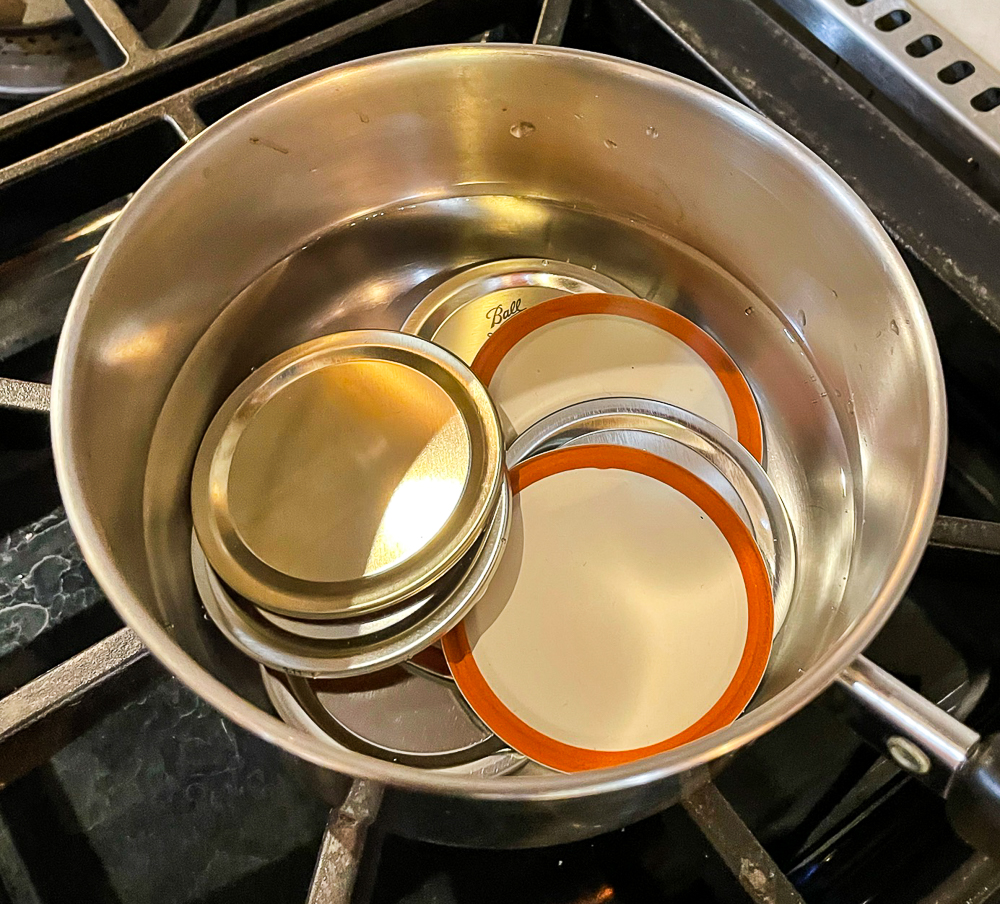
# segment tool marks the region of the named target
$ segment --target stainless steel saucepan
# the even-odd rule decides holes
[[[318,73],[262,97],[209,128],[161,168],[132,199],[92,260],[76,293],[59,346],[52,396],[54,453],[67,512],[90,567],[123,618],[172,672],[234,721],[322,770],[385,785],[384,815],[396,831],[447,843],[512,847],[570,841],[622,826],[672,804],[733,751],[763,735],[834,683],[845,691],[851,713],[873,742],[941,793],[959,796],[962,825],[982,828],[997,818],[991,746],[860,657],[901,597],[925,546],[943,480],[946,430],[942,373],[927,314],[901,259],[873,216],[837,175],[800,144],[754,113],[704,88],[641,65],[572,50],[490,45],[446,47],[394,53]],[[750,711],[725,730],[642,762],[582,775],[534,774],[486,777],[438,774],[334,749],[273,716],[254,664],[231,648],[201,614],[190,572],[189,478],[196,446],[213,412],[253,366],[306,339],[344,328],[398,327],[423,296],[466,266],[525,256],[573,262],[693,318],[722,343],[752,384],[765,425],[768,469],[795,527],[799,566],[794,597],[764,683]]]

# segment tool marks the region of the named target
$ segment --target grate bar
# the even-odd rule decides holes
[[[8,378],[0,378],[0,408],[10,408],[19,410],[40,412],[44,413],[50,410],[51,387],[47,384],[17,380]]]
[[[716,786],[710,782],[685,796],[682,805],[744,889],[754,904],[805,904],[804,900]]]
[[[67,0],[68,5],[82,28],[95,47],[103,63],[111,69],[128,62],[135,62],[150,56],[150,50],[141,35],[114,0]]]
[[[343,43],[350,39],[367,34],[383,25],[399,23],[412,13],[432,11],[436,7],[443,8],[448,4],[443,0],[389,0],[379,6],[300,40],[286,47],[236,67],[211,80],[196,85],[183,94],[195,105],[222,92],[245,84],[253,79],[275,73],[293,61],[298,61]],[[319,64],[314,68],[318,69],[330,64]]]
[[[111,677],[145,656],[148,652],[136,635],[129,628],[124,628],[63,663],[4,698],[0,702],[0,744],[9,740],[13,735],[48,715],[56,709],[75,703],[82,694]]]
[[[184,141],[189,141],[206,128],[206,124],[188,99],[181,97],[165,102],[162,106],[166,118]]]
[[[104,31],[103,37],[97,36],[98,46],[103,40],[106,51],[112,34],[121,55],[113,61],[114,69],[69,87],[57,93],[0,115],[0,145],[18,137],[23,144],[25,134],[37,130],[48,132],[56,120],[71,118],[79,122],[81,112],[94,106],[119,91],[196,64],[221,51],[236,52],[241,45],[275,35],[295,22],[325,9],[332,18],[338,9],[343,9],[346,22],[359,5],[358,0],[287,0],[254,12],[163,49],[149,49],[120,10],[111,0],[73,0],[83,11],[82,26],[89,21]],[[109,121],[110,116],[81,126],[66,126],[68,138]],[[53,141],[39,138],[36,151],[51,145]],[[15,163],[10,154],[4,154],[4,166]],[[30,156],[30,152],[16,154],[17,159]]]
[[[995,522],[944,516],[938,516],[935,521],[930,540],[930,545],[947,548],[992,554],[1000,554],[1000,523]]]
[[[25,773],[62,747],[78,733],[77,729],[92,713],[81,708],[84,699],[97,700],[97,690],[118,688],[116,679],[129,677],[139,664],[149,661],[148,652],[136,635],[128,628],[123,628],[42,675],[0,700],[0,787]],[[68,722],[59,722],[59,716],[66,716]]]
[[[557,45],[561,44],[571,8],[572,0],[543,0],[542,8],[532,43],[543,45]]]
[[[331,49],[348,40],[362,35],[382,25],[401,23],[411,13],[439,7],[443,12],[448,4],[442,0],[390,0],[381,6],[293,43],[258,59],[252,60],[194,86],[118,119],[83,135],[65,141],[22,161],[0,169],[0,186],[36,176],[69,157],[73,157],[158,121],[167,121],[183,138],[189,138],[204,126],[197,111],[198,104],[223,92],[238,88],[253,80],[269,75],[306,57]]]
[[[378,814],[384,788],[376,783],[359,779],[353,782],[342,805],[332,810],[321,844],[306,904],[347,904],[351,901],[368,830]]]
[[[187,140],[179,124],[175,123],[171,115],[172,103],[165,101],[160,101],[81,136],[65,141],[9,167],[0,167],[0,190],[7,184],[36,175],[71,158],[79,156],[98,146],[138,131],[155,122],[168,122],[183,140]],[[182,96],[169,101],[183,100]]]

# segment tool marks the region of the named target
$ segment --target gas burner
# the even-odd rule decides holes
[[[102,69],[92,45],[84,36],[79,26],[70,19],[47,27],[14,29],[4,27],[0,32],[0,98],[26,101],[49,94],[98,74]]]
[[[106,69],[96,50],[63,0],[4,0],[0,5],[0,100],[24,103],[49,95],[98,75]],[[124,0],[121,9],[149,46],[155,48],[165,47],[202,28],[218,7],[220,0]]]

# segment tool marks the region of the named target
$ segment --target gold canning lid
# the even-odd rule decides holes
[[[503,448],[499,419],[483,386],[459,359],[429,341],[390,330],[340,332],[293,348],[260,367],[233,392],[210,423],[197,456],[192,477],[192,508],[195,531],[208,560],[225,583],[260,607],[282,615],[310,619],[345,618],[389,606],[429,586],[456,564],[483,532],[499,498],[503,476]]]

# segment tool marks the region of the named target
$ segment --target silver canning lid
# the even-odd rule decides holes
[[[340,333],[308,342],[269,361],[244,381],[220,408],[205,434],[193,469],[191,498],[195,529],[206,557],[225,583],[255,604],[283,616],[302,619],[352,617],[396,603],[432,584],[454,566],[482,535],[497,504],[503,479],[502,439],[496,413],[484,388],[461,361],[428,341],[391,331],[368,330]]]
[[[463,560],[464,567],[447,576],[440,586],[428,589],[425,603],[399,621],[372,632],[363,630],[355,637],[341,638],[305,636],[285,630],[263,616],[259,609],[246,600],[235,600],[208,562],[194,533],[191,546],[192,570],[200,598],[210,618],[231,643],[260,664],[276,670],[308,677],[344,677],[370,673],[405,661],[432,644],[462,619],[479,597],[497,567],[510,524],[511,496],[509,485],[504,476],[501,493],[488,529],[480,541]]]
[[[748,526],[765,563],[771,583],[774,611],[773,635],[777,635],[786,617],[794,596],[796,569],[795,537],[786,510],[766,473],[748,451],[719,427],[693,413],[659,401],[619,397],[582,402],[562,409],[544,418],[519,436],[507,451],[508,468],[536,455],[572,444],[603,443],[633,446],[676,461],[719,492],[726,483],[730,488],[719,493]],[[697,462],[677,450],[677,443],[694,452],[716,472],[711,474]],[[673,441],[670,445],[660,444],[661,437]]]
[[[608,429],[577,436],[565,443],[564,447],[595,444],[625,446],[644,450],[676,464],[712,488],[739,517],[746,527],[752,531],[756,540],[758,531],[765,537],[767,552],[762,551],[772,583],[774,577],[773,546],[767,516],[759,499],[745,499],[722,470],[706,456],[683,442],[665,435],[644,430],[622,429]],[[753,489],[745,481],[738,479],[744,494]],[[747,506],[748,501],[757,518],[749,513]],[[715,462],[720,459],[714,455]]]
[[[438,601],[455,586],[457,579],[466,573],[472,557],[478,552],[478,545],[470,550],[454,569],[433,585],[402,601],[384,609],[351,618],[342,618],[326,620],[304,620],[288,618],[265,610],[236,595],[218,580],[210,582],[211,587],[219,586],[226,592],[220,596],[216,594],[216,606],[236,606],[245,610],[252,609],[254,615],[270,623],[283,632],[301,637],[339,642],[358,641],[412,621],[414,616]]]
[[[283,720],[306,731],[338,749],[347,749],[406,765],[463,774],[494,775],[508,773],[525,763],[526,757],[511,750],[469,710],[455,685],[395,668],[355,679],[313,680],[282,676],[262,668],[263,684],[274,707]]]
[[[634,297],[633,293],[614,280],[588,268],[562,261],[533,258],[518,258],[491,262],[464,270],[432,290],[418,305],[403,324],[402,331],[433,341],[454,353],[465,362],[471,363],[479,349],[496,328],[518,313],[546,300],[568,294],[599,292]]]

